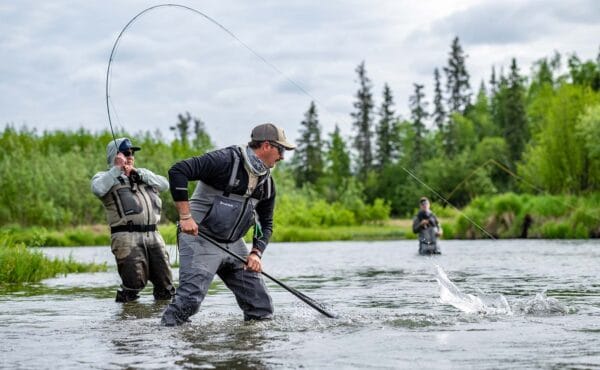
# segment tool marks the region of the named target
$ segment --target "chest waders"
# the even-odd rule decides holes
[[[437,238],[436,234],[437,230],[437,227],[431,226],[426,228],[419,233],[419,254],[441,254],[437,245]]]
[[[165,248],[164,241],[157,231],[157,225],[160,220],[160,216],[162,203],[157,190],[150,185],[119,176],[119,183],[113,186],[109,192],[101,198],[106,211],[107,219],[111,229],[111,250],[115,257],[119,274],[122,280],[121,289],[117,291],[117,302],[127,302],[139,298],[138,294],[146,285],[149,279],[152,283],[154,298],[158,300],[170,299],[175,291],[173,286],[168,254]]]
[[[231,172],[225,189],[217,189],[207,183],[199,181],[193,194],[190,198],[190,211],[198,226],[199,236],[179,232],[179,255],[180,259],[179,284],[174,298],[162,315],[161,324],[168,326],[181,325],[197,312],[207,293],[214,276],[218,275],[227,287],[235,296],[236,300],[244,315],[244,320],[261,320],[271,318],[274,311],[271,298],[260,273],[246,270],[243,263],[248,253],[247,246],[242,238],[255,222],[255,209],[260,199],[271,198],[271,188],[270,177],[268,173],[259,178],[252,194],[248,188],[243,190],[244,195],[233,194],[232,190],[242,181],[237,178],[242,159],[238,150],[232,148]],[[240,256],[240,261],[218,250],[217,246]]]
[[[190,200],[190,210],[199,227],[199,231],[220,242],[233,242],[243,238],[249,229],[256,221],[255,208],[259,200],[247,192],[243,195],[233,194],[232,190],[239,182],[237,175],[240,164],[240,157],[234,148],[232,152],[233,160],[233,168],[227,185],[224,190],[219,190],[203,182],[199,181]],[[267,191],[266,198],[271,197],[271,190],[270,175],[268,174],[259,179],[254,191],[260,190],[267,180]]]
[[[101,198],[103,204],[106,212],[107,220],[111,228],[111,233],[122,232],[147,232],[156,231],[156,226],[160,221],[160,217],[162,202],[156,189],[148,184],[133,182],[129,179],[125,180],[122,176],[118,176],[119,184],[113,186],[108,193]]]

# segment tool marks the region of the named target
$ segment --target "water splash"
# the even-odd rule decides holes
[[[524,302],[515,304],[515,310],[525,314],[538,316],[559,315],[563,315],[569,313],[569,310],[567,306],[561,303],[557,299],[545,296],[545,292],[540,292],[534,297],[529,299]]]
[[[511,315],[512,311],[505,297],[500,294],[493,294],[489,295],[481,293],[478,295],[467,294],[460,291],[456,285],[452,283],[443,269],[439,266],[435,264],[436,279],[440,288],[440,302],[451,305],[466,313],[491,314]]]

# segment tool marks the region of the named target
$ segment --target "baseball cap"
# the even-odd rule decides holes
[[[271,123],[266,123],[257,126],[252,130],[251,137],[251,141],[271,141],[276,143],[282,146],[287,150],[293,150],[297,146],[287,141],[284,131],[280,128]]]
[[[141,150],[141,147],[135,146],[132,145],[131,141],[127,138],[126,138],[120,143],[119,148],[119,152],[123,152],[128,150],[137,151]]]

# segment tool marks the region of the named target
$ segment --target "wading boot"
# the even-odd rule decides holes
[[[175,289],[171,287],[171,290],[162,290],[156,289],[153,291],[153,295],[156,301],[164,300],[171,300],[175,293]]]
[[[139,297],[137,293],[138,292],[130,291],[117,290],[116,298],[116,302],[124,303],[134,301],[138,299]]]

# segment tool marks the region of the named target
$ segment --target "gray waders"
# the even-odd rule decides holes
[[[161,323],[166,326],[181,325],[197,312],[208,291],[210,285],[216,274],[220,277],[228,288],[233,292],[239,306],[243,310],[245,320],[253,320],[270,319],[273,314],[273,304],[260,273],[244,269],[244,265],[240,262],[211,244],[200,236],[196,236],[180,233],[179,238],[180,271],[179,275],[180,283],[173,300],[169,305],[163,315]],[[219,243],[224,247],[241,256],[248,256],[248,250],[242,239],[241,239],[232,243]]]

